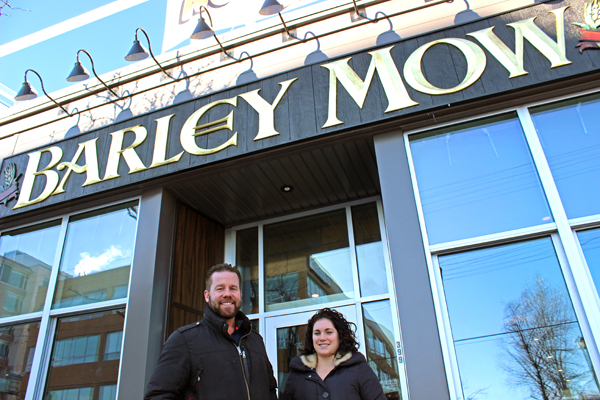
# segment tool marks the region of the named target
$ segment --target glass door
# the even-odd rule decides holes
[[[303,348],[307,322],[316,311],[304,312],[265,318],[266,325],[265,340],[266,347],[269,358],[273,364],[274,372],[278,382],[278,386],[281,394],[283,392],[289,371],[289,363],[295,356],[300,354],[302,348]],[[336,310],[342,313],[347,320],[358,325],[355,305],[336,307]]]

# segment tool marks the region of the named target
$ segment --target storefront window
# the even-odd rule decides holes
[[[137,221],[138,200],[131,202],[26,228],[5,232],[0,237],[0,318],[13,317],[5,326],[0,326],[0,399],[16,400],[25,398],[30,376],[45,376],[46,387],[42,399],[115,400],[123,337],[124,307],[128,294],[129,279]],[[45,343],[50,343],[51,353],[49,359],[35,350],[45,348]],[[75,310],[59,310],[63,307],[85,305],[85,310],[80,307],[75,316]],[[114,310],[106,311],[104,300],[119,300],[112,303]],[[62,249],[60,268],[53,268],[57,254]],[[52,307],[45,303],[47,299],[54,299]],[[55,288],[54,293],[48,293],[49,288]],[[98,304],[103,311],[98,313]]]
[[[506,115],[444,128],[411,136],[410,145],[430,245],[543,224],[553,220],[538,179],[519,121],[511,115]]]
[[[320,304],[325,302],[346,299],[354,297],[354,287],[348,236],[348,228],[345,209],[264,226],[265,270],[265,295],[267,311],[301,306],[311,304]]]
[[[238,231],[236,235],[236,265],[242,275],[242,311],[247,314],[257,313],[259,309],[258,278],[259,273],[258,268],[258,263],[259,259],[258,252],[258,228],[254,227],[246,230]]]
[[[365,334],[365,344],[367,361],[378,377],[385,393],[387,399],[400,399],[401,395],[400,382],[399,378],[396,346],[394,338],[391,308],[389,300],[374,302],[362,304],[363,310],[363,319]]]
[[[551,238],[535,240],[439,257],[439,262],[464,398],[478,399],[497,398],[524,399],[595,398],[600,395],[588,352],[564,280]]]
[[[600,95],[596,95],[534,108],[530,112],[563,204],[568,217],[574,218],[600,214],[600,204],[597,200],[600,196],[600,186],[591,183],[600,181],[600,128],[594,119],[600,111]]]
[[[377,208],[375,203],[351,207],[358,268],[361,296],[367,296],[383,294],[388,292],[387,278],[385,266]]]
[[[0,237],[0,318],[39,311],[43,308],[58,242],[60,230],[60,220],[50,223],[6,233]]]
[[[114,392],[110,387],[117,383],[120,360],[120,354],[121,344],[115,342],[122,339],[125,309],[58,319],[54,344],[51,356],[45,393],[45,399],[89,399],[98,398],[115,400]],[[97,390],[98,397],[94,396]]]
[[[54,298],[53,308],[59,308],[87,304],[93,304],[108,300],[126,297],[127,293],[124,289],[128,285],[133,254],[133,250],[138,208],[137,202],[134,202],[74,217],[70,219],[61,262],[56,294]]]
[[[18,400],[24,398],[29,379],[30,361],[28,355],[33,353],[39,332],[39,323],[31,323],[27,324],[8,326],[0,328],[0,398],[7,400]]]

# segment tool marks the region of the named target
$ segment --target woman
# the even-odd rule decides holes
[[[311,317],[308,323],[302,355],[295,357],[290,364],[290,371],[281,400],[382,400],[386,399],[378,379],[362,354],[357,351],[358,345],[351,323],[346,320],[341,313],[332,309],[324,308]]]

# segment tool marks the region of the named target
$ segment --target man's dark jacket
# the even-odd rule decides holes
[[[202,321],[178,329],[168,339],[147,388],[145,400],[187,400],[195,396],[199,400],[277,400],[276,391],[276,383],[271,365],[267,357],[262,337],[251,329],[251,323],[241,311],[236,316],[236,324],[242,335],[238,346],[233,338],[227,333],[228,325],[224,319],[217,315],[207,306]]]

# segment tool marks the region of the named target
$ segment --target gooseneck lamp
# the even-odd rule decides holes
[[[199,9],[199,19],[197,24],[190,38],[195,40],[204,39],[214,36],[221,49],[227,58],[231,56],[227,53],[211,27],[213,23],[212,19],[208,10],[205,6],[201,5]],[[206,11],[210,21],[210,26],[207,24],[202,15],[202,10]]]
[[[137,28],[135,32],[135,39],[129,53],[125,56],[125,60],[131,62],[146,59],[149,55],[145,48],[141,44],[138,39],[138,31],[141,31],[145,36],[147,40],[150,55],[154,61],[165,75],[174,80],[177,80],[165,70],[156,59],[152,51],[149,37],[146,31],[142,28]]]
[[[258,14],[267,16],[271,15],[278,14],[280,19],[289,38],[293,38],[280,12],[284,9],[284,6],[280,4],[278,0],[265,0]]]
[[[70,115],[68,111],[51,97],[47,93],[44,88],[43,81],[40,75],[36,71],[32,69],[25,70],[24,78],[24,82],[21,88],[15,97],[15,101],[21,101],[33,99],[37,97],[37,93],[31,86],[27,80],[27,73],[31,71],[37,75],[40,81],[42,90],[47,97],[64,111],[68,115]]]
[[[260,15],[273,15],[281,12],[284,8],[277,0],[265,0],[259,12]]]
[[[93,59],[89,53],[85,49],[80,49],[77,53],[77,60],[69,76],[65,79],[69,82],[75,82],[80,81],[87,80],[90,76],[89,72],[83,67],[79,60],[79,54],[83,52],[88,56],[91,62],[93,74],[115,97],[120,97],[112,90],[108,86],[97,74],[95,70],[94,65]]]

